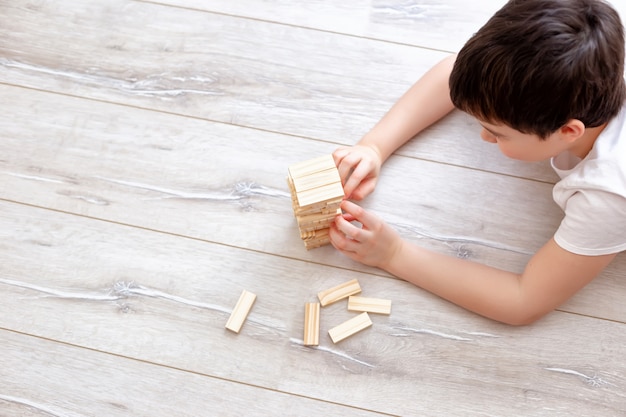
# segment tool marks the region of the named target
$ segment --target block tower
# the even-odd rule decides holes
[[[294,213],[300,230],[300,235],[307,250],[319,247],[330,243],[328,230],[335,217],[341,213],[340,205],[344,197],[344,193],[339,174],[331,154],[291,165],[288,169],[288,181],[291,192]]]

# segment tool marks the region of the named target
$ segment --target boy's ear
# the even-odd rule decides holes
[[[586,129],[585,124],[581,121],[577,119],[571,119],[564,125],[558,130],[562,138],[568,142],[574,142],[584,134]]]

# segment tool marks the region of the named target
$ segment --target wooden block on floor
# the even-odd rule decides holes
[[[391,300],[382,299],[378,298],[373,298],[357,296],[350,296],[348,300],[348,310],[351,311],[365,312],[372,313],[389,315],[391,311]]]
[[[320,324],[319,320],[320,316],[320,303],[305,303],[304,335],[303,340],[305,346],[315,346],[319,345],[319,330]]]
[[[363,312],[357,316],[329,330],[329,334],[333,342],[337,343],[354,334],[371,326],[372,322],[367,312]]]
[[[239,299],[226,324],[226,329],[230,330],[238,334],[245,320],[246,319],[253,304],[256,299],[256,295],[244,289]]]
[[[357,280],[355,279],[329,289],[322,291],[318,293],[318,297],[322,306],[326,306],[333,303],[359,293],[361,292],[361,288]]]

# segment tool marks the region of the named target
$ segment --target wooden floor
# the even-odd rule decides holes
[[[383,272],[354,263],[328,247],[305,251],[293,216],[286,179],[288,165],[332,152],[338,145],[355,143],[423,72],[459,47],[504,1],[427,0],[419,1],[158,0],[0,1],[0,416],[423,416],[626,416],[626,254],[621,254],[603,274],[567,304],[532,326],[513,328],[476,316]],[[526,165],[505,159],[496,148],[479,140],[476,122],[456,112],[409,143],[388,161],[376,192],[363,203],[412,240],[439,251],[517,271],[554,231],[563,215],[550,198],[556,177],[545,163]],[[326,331],[354,315],[342,302],[322,309],[320,347],[303,347],[304,302],[314,301],[318,291],[357,278],[365,295],[393,301],[391,316],[372,316],[374,326],[336,345]],[[257,300],[239,335],[223,328],[243,288],[257,294]],[[626,17],[626,4],[614,1]]]

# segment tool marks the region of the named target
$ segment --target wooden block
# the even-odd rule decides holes
[[[332,155],[328,154],[308,160],[291,165],[288,169],[290,178],[294,179],[310,175],[315,173],[333,168],[336,168]]]
[[[333,342],[336,343],[366,328],[370,327],[372,323],[367,312],[363,312],[357,316],[329,330],[329,334]]]
[[[256,299],[256,295],[245,290],[244,289],[239,299],[226,324],[226,329],[230,330],[238,334],[253,304]]]
[[[292,178],[292,183],[296,193],[298,193],[332,183],[341,182],[341,180],[337,168],[333,166],[331,169],[324,170],[311,175],[305,176],[298,178]]]
[[[297,205],[297,201],[294,205],[294,214],[297,216],[304,216],[319,213],[328,213],[326,214],[334,213],[341,214],[340,205],[344,198],[341,198],[329,203],[330,202],[324,202],[320,204],[307,207],[301,207]]]
[[[331,202],[335,203],[337,201],[341,202],[345,196],[341,182],[336,182],[308,190],[297,193],[297,200],[299,207],[303,208],[319,204],[321,209],[327,202]]]
[[[322,291],[318,293],[318,297],[322,306],[326,306],[335,302],[346,298],[352,295],[360,293],[361,291],[360,285],[356,279],[355,279],[329,289]]]
[[[319,329],[320,325],[319,321],[320,313],[320,303],[305,303],[304,335],[303,339],[304,345],[309,346],[315,346],[319,345]]]
[[[321,239],[304,241],[305,248],[308,250],[313,249],[330,244],[330,239],[328,238],[323,238]]]
[[[353,311],[383,314],[389,315],[391,311],[391,300],[380,299],[378,298],[372,298],[357,296],[350,296],[348,300],[348,310]]]

